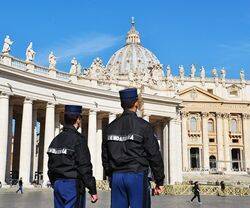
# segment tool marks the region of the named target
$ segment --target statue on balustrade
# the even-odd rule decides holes
[[[225,80],[226,76],[226,69],[223,67],[221,70],[221,79],[224,80]]]
[[[51,69],[55,69],[56,67],[56,62],[57,64],[56,59],[56,58],[53,52],[51,51],[49,55],[49,68]]]
[[[163,74],[162,65],[160,64],[158,64],[154,66],[152,70],[152,79],[155,84],[158,83],[162,81]]]
[[[171,69],[170,65],[167,65],[166,70],[166,78],[169,79],[171,75]]]
[[[245,80],[245,73],[243,69],[241,69],[240,74],[240,80],[243,81]]]
[[[94,59],[90,67],[88,76],[91,78],[97,78],[104,79],[104,74],[105,74],[104,70],[104,66],[102,61],[101,58],[98,57]]]
[[[30,43],[26,50],[26,60],[27,62],[31,62],[34,61],[35,56],[36,52],[34,51],[32,47],[33,47],[33,43],[31,41]]]
[[[70,75],[76,75],[77,73],[77,65],[78,63],[75,57],[73,57],[73,59],[71,61]]]
[[[78,63],[77,66],[77,75],[80,75],[82,72],[82,67],[80,63]]]
[[[206,75],[205,68],[202,66],[200,70],[200,75],[201,79],[205,79]]]
[[[179,75],[181,79],[183,79],[185,75],[185,71],[183,65],[180,65],[179,68]]]
[[[5,36],[7,37],[5,37],[2,51],[3,54],[8,55],[11,49],[10,46],[12,45],[14,41],[11,41],[8,35]]]
[[[212,75],[214,78],[218,76],[217,71],[216,67],[215,69],[214,67],[212,70]]]
[[[193,78],[195,77],[196,69],[194,64],[192,64],[191,67],[191,72],[190,77]]]

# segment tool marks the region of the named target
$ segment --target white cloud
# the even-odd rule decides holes
[[[73,37],[61,40],[58,42],[54,44],[52,44],[50,48],[43,49],[39,54],[39,50],[36,58],[37,63],[44,64],[48,65],[48,55],[50,51],[53,51],[57,58],[58,62],[63,63],[64,63],[69,60],[68,59],[72,57],[83,56],[87,56],[96,54],[117,44],[123,38],[120,36],[116,36],[105,34],[90,34],[86,37]]]

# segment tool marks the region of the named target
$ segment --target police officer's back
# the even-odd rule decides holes
[[[96,188],[96,182],[92,172],[92,165],[90,161],[90,155],[86,139],[76,129],[80,127],[81,119],[81,106],[65,106],[64,126],[62,131],[59,135],[54,138],[49,147],[48,152],[49,157],[48,166],[48,175],[53,188],[54,188],[54,204],[56,208],[71,207],[85,207],[85,187],[87,187],[91,196],[93,201],[97,201]]]
[[[129,206],[132,208],[143,208],[150,207],[148,202],[149,198],[148,179],[147,179],[149,167],[150,167],[153,173],[156,184],[155,194],[159,194],[162,190],[162,186],[164,181],[164,170],[162,158],[159,150],[159,146],[152,127],[148,122],[141,118],[137,117],[136,110],[139,107],[137,91],[135,88],[120,91],[121,104],[124,110],[123,114],[118,118],[116,119],[107,127],[103,141],[102,148],[102,154],[103,166],[106,174],[111,177],[111,208],[128,208]]]

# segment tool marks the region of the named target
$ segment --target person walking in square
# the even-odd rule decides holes
[[[194,194],[193,199],[192,197],[191,202],[193,202],[193,201],[197,196],[198,200],[198,203],[201,204],[202,204],[200,197],[200,190],[199,185],[197,180],[194,184],[193,188],[192,189],[192,190]]]
[[[150,188],[148,178],[149,167],[151,169],[156,186],[153,190],[153,195],[158,195],[163,192],[164,174],[164,167],[162,157],[159,149],[159,145],[153,129],[150,123],[141,118],[138,117],[136,113],[140,105],[136,88],[131,88],[119,91],[121,103],[121,105],[124,111],[122,115],[109,124],[104,134],[102,146],[102,160],[105,173],[111,179],[111,208],[150,208]]]
[[[22,177],[21,177],[18,182],[18,190],[15,192],[18,193],[20,191],[21,194],[23,194],[23,184]]]

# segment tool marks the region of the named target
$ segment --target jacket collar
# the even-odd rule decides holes
[[[78,130],[72,125],[64,125],[63,130],[70,129],[76,131]]]
[[[130,109],[125,109],[127,110],[124,110],[123,115],[136,115],[137,116],[136,112],[132,111],[128,110]]]

